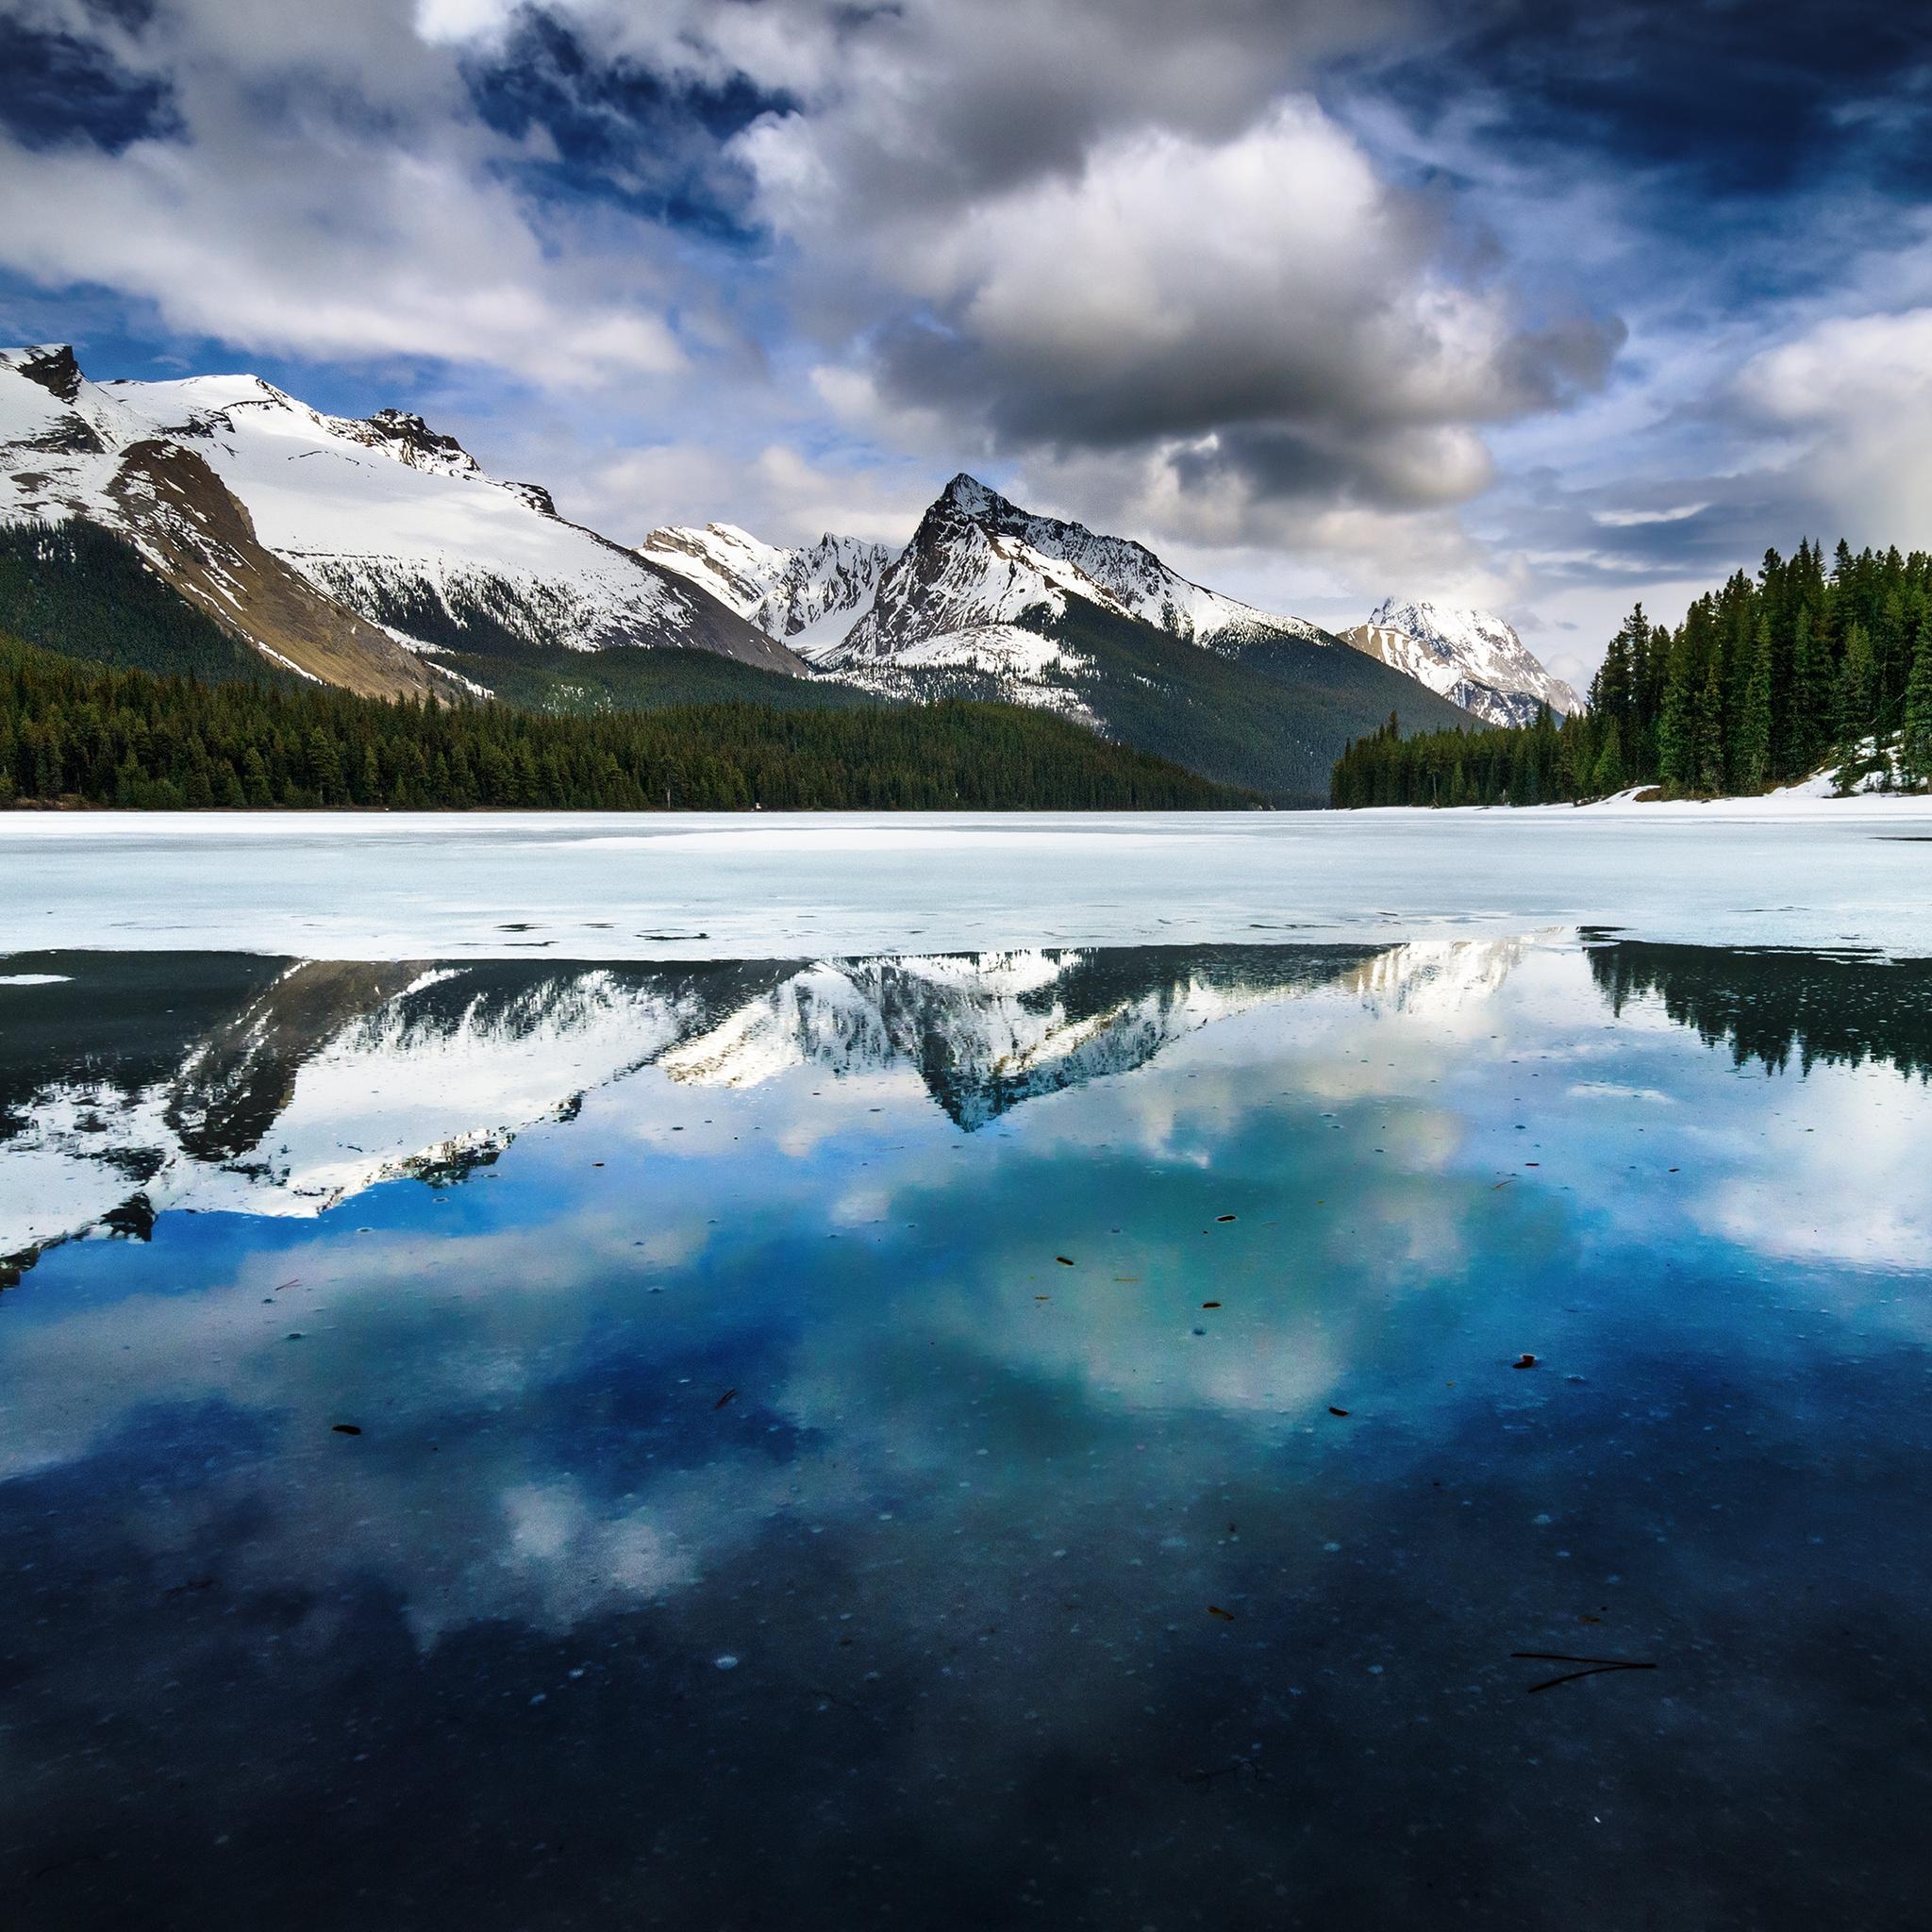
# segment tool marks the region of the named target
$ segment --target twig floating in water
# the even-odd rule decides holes
[[[1571,1656],[1566,1654],[1517,1652],[1510,1655],[1515,1659],[1565,1662],[1587,1667],[1526,1687],[1530,1695],[1568,1682],[1597,1674],[1628,1671],[1654,1671],[1659,1667],[1655,1662]]]

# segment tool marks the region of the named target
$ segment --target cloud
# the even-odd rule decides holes
[[[1574,320],[1538,332],[1518,324],[1504,294],[1457,279],[1430,207],[1384,184],[1364,149],[1308,97],[1291,97],[1231,138],[1144,127],[1102,139],[1071,173],[1044,172],[959,208],[950,221],[850,225],[837,150],[820,125],[798,115],[761,120],[739,142],[770,221],[807,248],[823,272],[869,282],[880,318],[864,337],[858,359],[888,408],[935,409],[996,453],[1141,446],[1166,439],[1184,482],[1232,475],[1257,497],[1335,497],[1402,506],[1459,500],[1483,488],[1490,471],[1474,425],[1558,406],[1572,391],[1600,382],[1622,334],[1617,324]]]
[[[1740,373],[1733,393],[1750,421],[1800,444],[1790,471],[1836,533],[1840,529],[1876,542],[1911,535],[1923,524],[1924,507],[1932,496],[1932,306],[1897,312],[1832,318],[1752,358]]]
[[[415,356],[490,366],[544,385],[659,375],[681,367],[686,355],[667,313],[671,283],[648,225],[542,209],[503,177],[507,144],[477,122],[454,58],[416,42],[395,7],[358,0],[327,28],[279,8],[270,27],[253,10],[212,0],[187,0],[150,25],[123,24],[83,6],[43,8],[47,24],[90,31],[89,44],[127,99],[164,88],[169,121],[106,142],[92,125],[77,124],[60,139],[0,140],[0,253],[8,266],[47,286],[95,283],[153,304],[168,328],[252,350],[349,358]]]
[[[666,523],[731,522],[781,544],[811,542],[827,531],[897,545],[906,543],[935,490],[926,466],[821,462],[780,441],[743,457],[697,442],[677,442],[621,452],[599,466],[584,481],[592,522],[626,541],[638,541],[650,527]]]

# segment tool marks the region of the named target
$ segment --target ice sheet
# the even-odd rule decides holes
[[[59,947],[232,949],[318,958],[790,958],[1042,945],[1460,938],[1589,924],[1683,942],[1868,948],[1932,957],[1932,800],[1790,798],[1707,806],[1296,814],[713,815],[466,814],[10,814],[0,816],[0,954]]]

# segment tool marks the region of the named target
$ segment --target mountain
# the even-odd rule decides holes
[[[252,375],[98,384],[86,379],[66,346],[0,351],[0,523],[91,521],[130,539],[157,575],[275,663],[370,696],[425,695],[479,682],[469,658],[561,668],[614,646],[675,646],[792,677],[804,674],[802,660],[706,591],[647,558],[559,516],[541,487],[491,478],[455,440],[395,409],[358,420],[324,415]]]
[[[1251,786],[1286,804],[1324,801],[1329,770],[1345,744],[1398,711],[1407,726],[1466,724],[1457,708],[1298,619],[1269,614],[1190,582],[1140,544],[1026,511],[963,474],[929,507],[907,549],[881,575],[872,603],[840,641],[813,653],[819,670],[889,697],[977,696],[1051,708],[1224,781]]]
[[[1130,1074],[1187,1034],[1256,1007],[1333,989],[1366,991],[1373,955],[1364,947],[1074,949],[810,961],[543,967],[517,962],[299,962],[240,955],[59,953],[13,956],[11,983],[0,988],[0,1287],[46,1246],[96,1230],[143,1237],[167,1208],[312,1217],[381,1182],[409,1177],[444,1187],[490,1165],[525,1128],[572,1117],[586,1095],[651,1068],[692,1088],[752,1087],[800,1067],[838,1081],[909,1070],[960,1131],[974,1132],[1019,1106],[1089,1082]]]
[[[1290,635],[1325,642],[1324,633],[1301,620],[1264,612],[1184,579],[1141,544],[1022,509],[963,472],[954,477],[928,513],[911,545],[881,585],[871,621],[847,641],[863,651],[883,641],[909,641],[939,629],[958,629],[1014,620],[1031,602],[1070,592],[1194,643],[1237,642],[1266,636]]]
[[[1531,724],[1542,704],[1560,716],[1581,711],[1585,703],[1572,687],[1547,671],[1507,622],[1482,611],[1446,608],[1428,602],[1403,602],[1386,598],[1365,624],[1348,632],[1343,640],[1354,648],[1402,672],[1489,723],[1501,725]]]
[[[872,604],[878,583],[894,554],[885,545],[828,533],[808,547],[786,548],[766,544],[736,525],[714,523],[702,526],[662,526],[648,533],[639,550],[654,563],[682,575],[810,661],[837,643]]]
[[[1342,747],[1398,711],[1406,728],[1466,723],[1466,714],[1299,619],[1262,611],[1186,579],[1141,544],[1025,510],[964,474],[953,478],[896,558],[875,543],[830,534],[797,549],[767,545],[733,525],[657,528],[634,550],[560,517],[542,487],[491,477],[456,440],[394,408],[359,419],[325,415],[252,375],[95,384],[64,346],[0,351],[0,623],[68,652],[154,670],[224,674],[205,640],[158,642],[169,621],[151,608],[93,649],[75,645],[128,611],[127,577],[144,572],[281,672],[379,698],[494,696],[525,709],[593,713],[749,698],[784,710],[964,696],[1053,710],[1110,739],[1287,804],[1320,804]],[[91,537],[54,543],[48,525],[102,533],[132,549],[105,560]]]

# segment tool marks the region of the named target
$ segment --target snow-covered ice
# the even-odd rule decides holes
[[[1492,937],[1565,924],[1602,925],[1678,942],[1869,948],[1932,957],[1932,799],[1787,797],[1729,803],[1359,813],[792,815],[0,814],[0,954],[58,948],[237,949],[311,958],[808,958],[1063,945],[1416,940]]]

